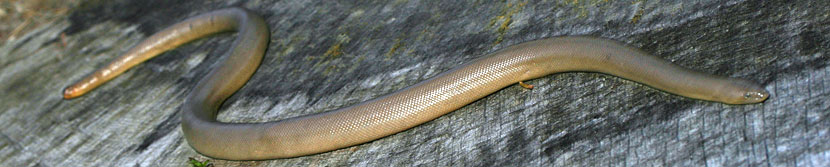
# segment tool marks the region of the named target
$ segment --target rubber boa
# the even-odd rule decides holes
[[[371,141],[400,132],[441,116],[515,83],[556,73],[572,71],[598,72],[612,75],[641,83],[674,94],[691,98],[731,104],[747,104],[763,102],[770,94],[759,85],[743,79],[722,77],[689,70],[639,50],[611,40],[588,37],[557,37],[532,41],[510,46],[440,74],[432,78],[381,97],[337,110],[263,123],[226,123],[216,121],[217,110],[226,99],[245,84],[258,67],[269,42],[270,36],[267,26],[261,17],[245,9],[231,8],[211,12],[193,17],[154,34],[109,64],[77,83],[64,89],[64,98],[69,99],[85,93],[140,63],[161,53],[198,38],[218,32],[236,31],[238,35],[224,61],[201,80],[188,96],[182,106],[182,129],[187,142],[198,152],[209,157],[232,160],[256,160],[294,157],[330,151]]]

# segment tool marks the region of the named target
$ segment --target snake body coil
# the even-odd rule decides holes
[[[484,57],[440,74],[432,78],[387,95],[338,110],[264,123],[226,123],[216,121],[217,110],[224,100],[243,86],[258,67],[270,37],[267,26],[262,18],[247,10],[239,8],[230,8],[200,15],[174,25],[151,36],[105,67],[65,90],[64,97],[70,99],[83,94],[145,60],[190,41],[217,32],[236,31],[238,36],[224,62],[199,82],[183,104],[182,129],[188,142],[195,150],[209,157],[233,160],[254,160],[293,157],[325,152],[367,142],[400,132],[436,118],[517,82],[564,71],[584,71],[605,73],[635,81],[674,94],[697,99],[733,104],[743,104],[763,102],[769,95],[761,86],[745,80],[721,77],[692,71],[611,40],[586,37],[562,37],[537,40],[508,47]]]

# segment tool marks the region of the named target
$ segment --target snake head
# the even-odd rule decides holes
[[[750,81],[742,79],[736,79],[732,78],[730,87],[729,92],[725,92],[729,96],[723,99],[725,103],[732,104],[748,104],[759,103],[764,101],[770,96],[768,91],[759,85]]]

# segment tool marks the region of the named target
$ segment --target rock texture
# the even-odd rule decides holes
[[[188,157],[207,159],[192,150],[183,139],[179,124],[180,104],[196,83],[221,57],[216,56],[227,50],[235,35],[226,34],[197,41],[144,63],[87,95],[74,100],[62,100],[60,93],[63,88],[111,60],[147,36],[189,16],[231,6],[243,6],[262,14],[270,25],[272,40],[261,67],[246,86],[224,104],[220,119],[231,122],[253,122],[270,121],[336,109],[374,98],[426,79],[460,64],[513,44],[542,38],[569,35],[588,35],[615,39],[643,49],[682,66],[710,73],[753,80],[763,84],[773,95],[763,104],[737,106],[694,100],[669,94],[623,79],[597,73],[567,73],[548,76],[526,82],[537,87],[531,90],[511,86],[442,117],[409,130],[365,144],[311,156],[263,161],[211,161],[218,166],[364,166],[527,166],[830,166],[830,60],[830,1],[797,0],[792,2],[741,0],[688,1],[682,0],[642,1],[569,0],[565,1],[357,1],[253,1],[117,0],[86,2],[67,17],[0,45],[0,166],[186,166]]]

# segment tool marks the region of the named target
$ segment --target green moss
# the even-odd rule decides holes
[[[396,39],[395,43],[385,55],[387,59],[390,59],[394,53],[396,53],[399,48],[403,47],[402,40],[403,39],[399,38],[397,39]]]
[[[644,13],[645,8],[645,4],[641,4],[637,10],[637,11],[633,17],[632,18],[630,22],[634,24],[638,23]],[[645,0],[638,0],[634,2],[631,3],[645,3]]]
[[[192,157],[189,157],[189,163],[190,167],[211,167],[215,166],[211,163],[210,164],[210,160],[200,161],[199,161]]]
[[[312,61],[316,59],[320,59],[312,67],[316,69],[323,68],[323,75],[327,75],[331,73],[336,71],[340,66],[331,62],[337,59],[346,54],[343,50],[343,48],[350,39],[346,34],[340,34],[336,43],[332,44],[322,56],[309,56],[305,58],[308,61]]]
[[[343,54],[342,50],[341,52],[342,43],[339,42],[333,45],[324,53],[324,57],[329,58],[336,58]]]
[[[512,16],[522,10],[526,2],[522,2],[514,5],[513,3],[508,3],[503,7],[500,15],[492,19],[489,25],[491,27],[495,26],[499,22],[498,27],[495,31],[498,33],[498,37],[494,42],[494,44],[499,44],[503,40],[504,36],[509,28],[511,23],[513,23]]]

